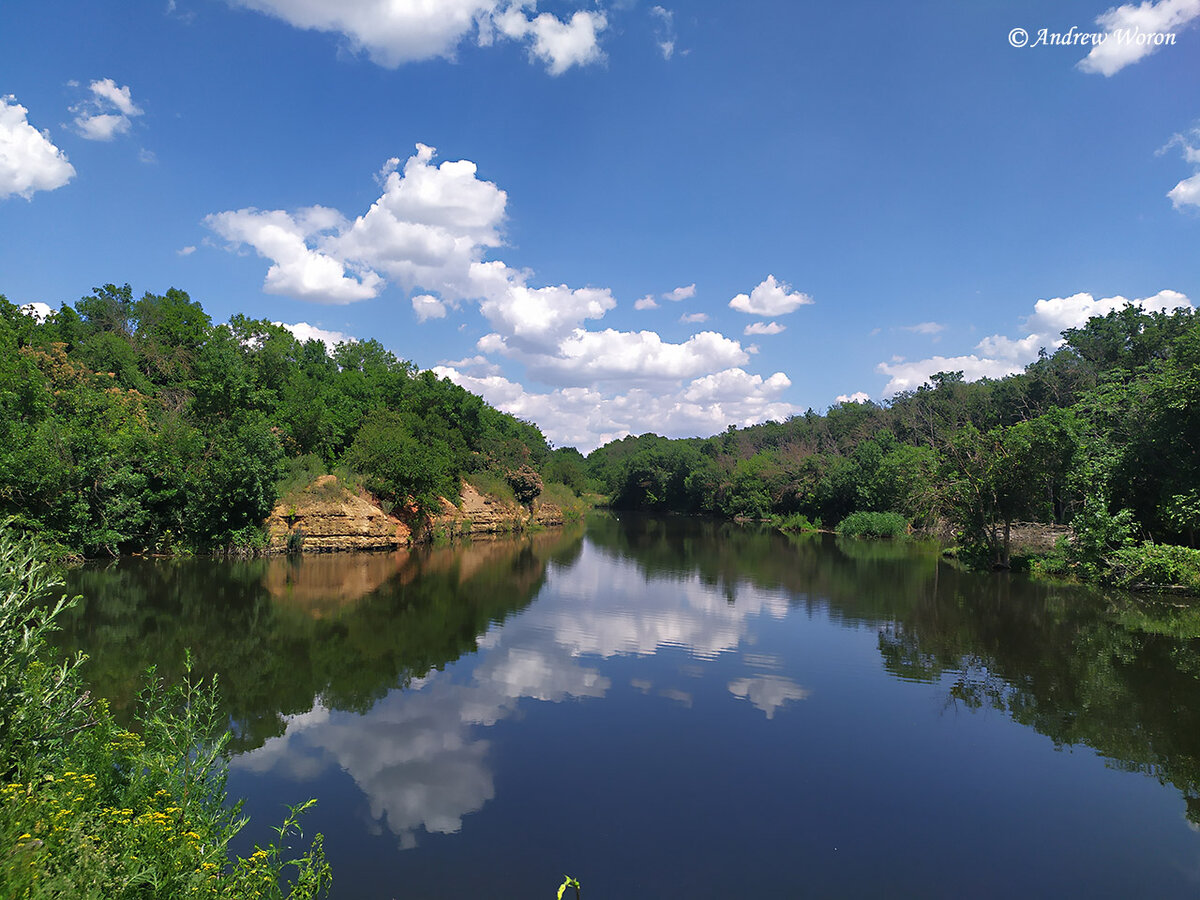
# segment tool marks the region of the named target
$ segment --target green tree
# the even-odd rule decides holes
[[[452,470],[451,450],[445,443],[435,438],[418,438],[401,415],[391,410],[381,409],[371,414],[356,436],[346,456],[346,462],[365,477],[367,487],[380,498],[398,506],[412,503],[419,518],[426,518],[439,507],[439,497],[458,497],[456,474]]]

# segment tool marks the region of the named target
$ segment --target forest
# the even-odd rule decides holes
[[[1031,561],[1013,559],[1009,538],[1012,524],[1023,521],[1071,527],[1071,542],[1033,563],[1041,573],[1134,586],[1141,584],[1181,585],[1200,593],[1200,554],[1195,550],[1200,517],[1200,321],[1191,309],[1148,313],[1131,305],[1063,333],[1064,344],[1014,376],[966,383],[961,372],[940,372],[917,390],[900,393],[885,403],[840,403],[821,414],[814,412],[700,439],[670,440],[651,434],[611,442],[582,459],[557,450],[550,464],[558,480],[605,491],[619,508],[776,521],[791,530],[893,521],[958,541],[967,560],[983,567],[1006,568]]]
[[[331,354],[320,340],[299,341],[282,326],[235,315],[228,324],[214,325],[200,304],[178,289],[134,299],[131,287],[109,284],[39,322],[0,296],[0,512],[65,548],[89,557],[141,552],[201,552],[262,544],[261,524],[288,486],[343,466],[381,501],[427,513],[441,496],[457,499],[462,476],[484,471],[519,477],[547,460],[550,449],[538,428],[499,412],[456,385],[398,359],[375,340],[341,343]]]
[[[283,492],[314,475],[337,471],[386,502],[420,517],[444,497],[456,499],[463,478],[484,472],[526,500],[544,484],[564,484],[575,494],[600,493],[618,509],[773,521],[786,531],[839,526],[844,531],[920,531],[952,538],[968,562],[998,569],[1031,563],[1011,552],[1010,529],[1018,521],[1071,527],[1072,539],[1032,563],[1039,573],[1123,584],[1178,585],[1200,591],[1200,454],[1200,320],[1188,307],[1169,314],[1127,307],[1063,333],[1063,343],[1014,376],[966,383],[961,372],[938,372],[925,385],[881,403],[848,403],[705,438],[669,439],[650,433],[614,441],[585,456],[573,447],[552,449],[537,426],[500,412],[458,386],[395,356],[374,340],[341,343],[331,351],[319,340],[299,341],[283,326],[239,316],[215,326],[200,304],[177,288],[135,299],[131,287],[108,284],[40,321],[0,296],[0,513],[85,557],[144,552],[199,552],[262,545],[261,524]]]

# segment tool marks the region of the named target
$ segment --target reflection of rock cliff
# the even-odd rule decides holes
[[[406,547],[419,540],[436,535],[474,535],[508,533],[522,530],[533,524],[544,526],[562,525],[563,517],[559,507],[535,502],[532,513],[526,508],[481,494],[468,484],[464,484],[459,507],[443,499],[441,513],[415,535],[407,524],[386,512],[377,504],[348,490],[332,475],[324,475],[307,487],[290,495],[276,506],[266,523],[272,551],[286,550],[291,535],[302,535],[303,551],[384,550]]]
[[[503,540],[477,541],[463,545],[418,548],[387,553],[358,554],[333,556],[313,555],[305,557],[279,556],[259,561],[263,572],[262,583],[270,595],[291,610],[303,610],[315,619],[331,616],[386,586],[392,589],[409,584],[418,578],[438,574],[450,577],[453,583],[461,587],[477,576],[496,578],[488,572],[501,572],[505,589],[529,592],[544,575],[546,558],[562,543],[564,532],[545,532],[528,537],[519,545]],[[565,536],[568,541],[577,542],[576,532]]]

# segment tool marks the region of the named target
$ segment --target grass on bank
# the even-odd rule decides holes
[[[227,733],[214,684],[187,679],[171,687],[150,674],[139,697],[135,732],[117,725],[105,701],[90,697],[79,676],[83,655],[62,659],[47,643],[59,615],[71,605],[38,547],[15,531],[10,520],[0,524],[0,896],[7,898],[78,898],[82,900],[176,900],[180,898],[315,898],[327,892],[331,877],[320,834],[305,842],[297,818],[310,804],[297,807],[277,830],[279,841],[240,858],[228,846],[246,821],[226,797]]]
[[[856,512],[843,519],[836,528],[837,533],[844,536],[878,538],[904,538],[908,532],[908,521],[904,515],[892,512]]]

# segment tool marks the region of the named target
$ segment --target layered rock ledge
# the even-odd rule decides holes
[[[440,512],[419,526],[388,513],[372,498],[349,491],[334,475],[325,475],[279,503],[266,521],[270,552],[287,552],[290,542],[304,552],[365,551],[393,550],[425,541],[456,537],[505,534],[522,531],[532,526],[549,527],[564,524],[563,512],[556,506],[535,501],[532,510],[479,492],[469,484],[463,483],[461,500],[458,506],[443,497]]]

